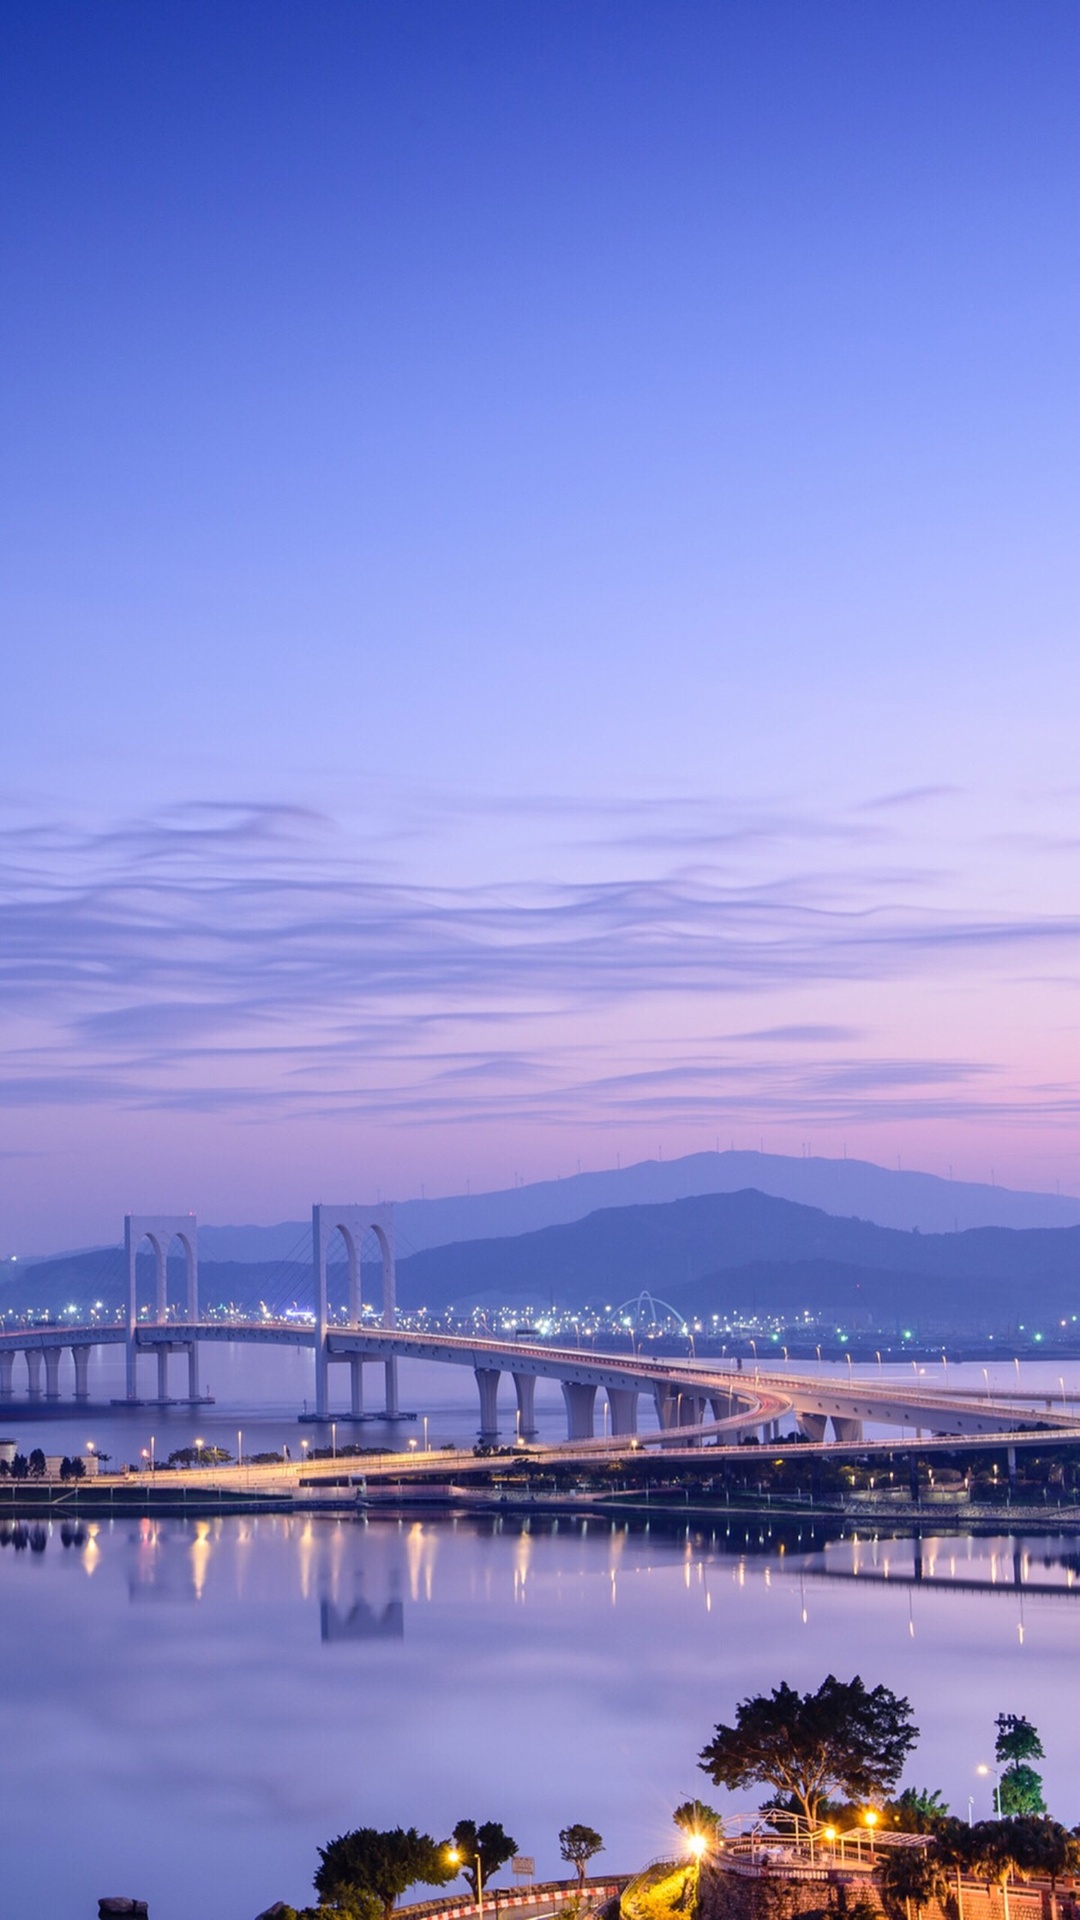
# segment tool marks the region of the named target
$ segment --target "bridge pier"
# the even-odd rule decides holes
[[[187,1343],[188,1389],[188,1398],[193,1401],[199,1399],[199,1366],[198,1343],[193,1340]]]
[[[169,1346],[162,1344],[156,1347],[157,1393],[158,1400],[163,1403],[168,1400],[168,1368]]]
[[[818,1444],[824,1442],[827,1425],[827,1415],[799,1410],[796,1415],[797,1427],[806,1439]]]
[[[486,1368],[474,1368],[480,1402],[480,1420],[479,1437],[482,1443],[489,1443],[498,1440],[498,1422],[497,1399],[501,1370]]]
[[[87,1400],[89,1396],[88,1369],[92,1349],[89,1345],[79,1344],[72,1347],[71,1351],[75,1375],[75,1400]]]
[[[318,1418],[323,1419],[329,1418],[329,1355],[328,1340],[323,1333],[317,1336],[315,1351],[315,1411]]]
[[[653,1390],[658,1426],[663,1430],[667,1430],[677,1425],[678,1395],[667,1381],[659,1381],[654,1384]]]
[[[730,1392],[726,1394],[714,1394],[708,1397],[713,1419],[717,1421],[727,1419],[735,1412],[734,1399]]]
[[[518,1430],[518,1438],[522,1440],[534,1440],[537,1436],[535,1412],[535,1396],[536,1376],[532,1374],[524,1374],[516,1372],[512,1374],[517,1400]]]
[[[130,1331],[125,1344],[125,1390],[128,1401],[137,1401],[137,1363],[138,1347],[134,1331]]]
[[[706,1400],[704,1396],[684,1389],[679,1392],[676,1403],[676,1425],[681,1426],[698,1426],[703,1422],[706,1408]],[[699,1447],[702,1443],[703,1435],[693,1435],[688,1444]]]
[[[350,1410],[353,1417],[358,1418],[363,1414],[363,1363],[360,1355],[353,1355],[350,1360]]]
[[[26,1349],[25,1356],[28,1379],[28,1393],[30,1398],[39,1398],[41,1393],[41,1378],[42,1358],[41,1349]]]
[[[57,1401],[60,1397],[59,1374],[61,1353],[60,1347],[50,1347],[43,1350],[46,1382],[46,1399]]]
[[[561,1385],[567,1413],[569,1441],[592,1439],[594,1435],[594,1412],[597,1386],[583,1383],[563,1381]]]
[[[397,1419],[399,1415],[397,1360],[396,1356],[391,1356],[384,1363],[385,1383],[385,1412],[388,1419]]]
[[[15,1355],[13,1351],[5,1351],[0,1356],[0,1400],[13,1398],[13,1372]]]
[[[631,1436],[637,1433],[638,1390],[634,1388],[613,1388],[609,1386],[606,1391],[611,1423],[611,1432],[613,1437]]]
[[[835,1415],[831,1417],[835,1440],[839,1442],[857,1443],[863,1440],[863,1423],[861,1419],[849,1416]]]

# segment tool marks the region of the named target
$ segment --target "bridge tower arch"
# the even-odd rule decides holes
[[[396,1282],[393,1205],[362,1206],[357,1204],[333,1205],[322,1203],[312,1206],[312,1224],[316,1301],[316,1414],[325,1419],[329,1414],[329,1363],[328,1248],[335,1232],[340,1233],[346,1249],[349,1281],[349,1324],[359,1327],[361,1317],[361,1244],[364,1231],[373,1231],[380,1246],[382,1270],[381,1325],[392,1330],[396,1323]],[[385,1360],[386,1415],[396,1419],[399,1410],[396,1355]],[[352,1372],[352,1413],[357,1416],[362,1410],[362,1361],[359,1355],[349,1355]]]
[[[155,1258],[155,1287],[152,1326],[165,1326],[168,1322],[167,1261],[172,1241],[179,1240],[186,1264],[186,1321],[193,1326],[198,1322],[199,1306],[198,1283],[198,1231],[196,1215],[190,1213],[177,1216],[127,1214],[124,1225],[124,1243],[127,1278],[126,1390],[129,1401],[137,1398],[138,1314],[136,1280],[137,1254],[144,1240],[148,1242]],[[197,1341],[190,1339],[175,1344],[188,1355],[189,1398],[198,1399],[198,1374]],[[167,1399],[167,1366],[170,1344],[157,1344],[158,1378],[158,1399]]]

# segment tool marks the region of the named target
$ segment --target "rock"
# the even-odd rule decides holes
[[[255,1920],[289,1920],[296,1911],[287,1903],[280,1901],[270,1906],[257,1916]]]
[[[98,1920],[111,1920],[111,1916],[125,1916],[136,1917],[136,1920],[148,1920],[148,1903],[125,1897],[105,1897],[99,1900]]]

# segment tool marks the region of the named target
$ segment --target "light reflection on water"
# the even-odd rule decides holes
[[[1073,1537],[824,1539],[808,1529],[628,1530],[600,1520],[373,1520],[267,1516],[195,1522],[118,1522],[2,1530],[0,1676],[9,1734],[0,1753],[0,1814],[7,1910],[90,1916],[102,1892],[148,1896],[153,1920],[248,1920],[274,1899],[305,1896],[319,1843],[350,1824],[420,1824],[441,1835],[461,1816],[502,1819],[544,1873],[557,1870],[557,1828],[579,1818],[601,1828],[613,1869],[652,1857],[670,1843],[669,1809],[705,1786],[694,1759],[712,1727],[747,1691],[785,1679],[804,1686],[857,1670],[910,1695],[924,1736],[910,1778],[942,1789],[960,1811],[986,1788],[973,1769],[989,1755],[994,1715],[1023,1711],[1041,1727],[1052,1810],[1075,1823],[1080,1742],[1068,1685],[1080,1645],[1077,1542]]]

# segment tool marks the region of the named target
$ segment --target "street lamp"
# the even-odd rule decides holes
[[[332,1458],[336,1460],[336,1422],[331,1422],[331,1429],[332,1451]]]
[[[995,1817],[1000,1817],[1000,1776],[997,1768],[991,1768],[988,1764],[980,1763],[976,1768],[976,1774],[987,1778],[992,1772],[994,1777],[993,1800],[993,1809]]]
[[[196,1437],[194,1442],[196,1451],[196,1465],[201,1464],[201,1453],[204,1445],[204,1441],[202,1437]]]
[[[699,1863],[707,1850],[708,1842],[704,1835],[696,1832],[689,1835],[687,1841],[688,1850],[695,1860]]]
[[[475,1852],[472,1856],[475,1866],[476,1877],[477,1913],[478,1920],[482,1920],[483,1912],[483,1885],[482,1866],[479,1852]],[[456,1866],[462,1864],[463,1856],[459,1848],[452,1846],[447,1849],[447,1856],[451,1863]]]

